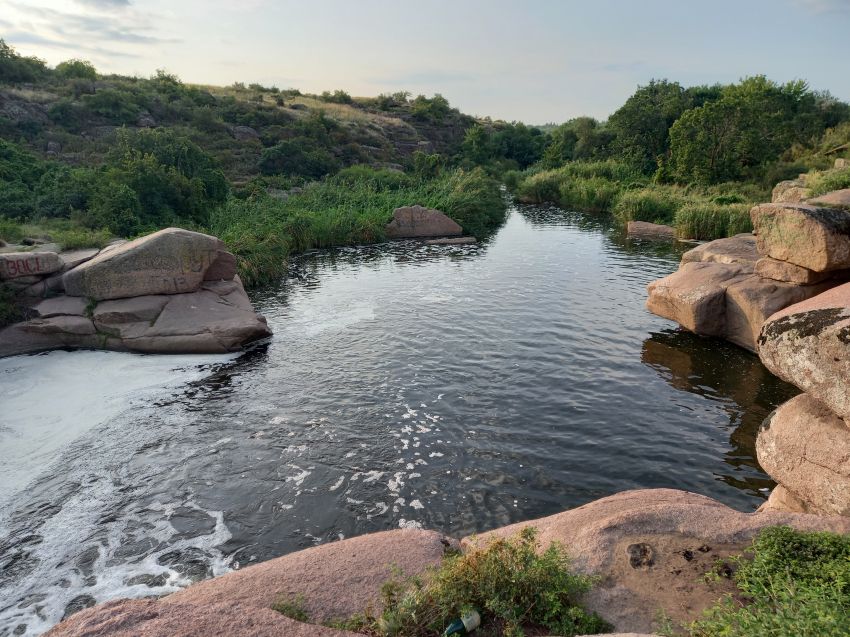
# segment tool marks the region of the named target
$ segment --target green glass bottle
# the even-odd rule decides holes
[[[443,633],[443,637],[449,637],[455,635],[468,635],[480,626],[480,616],[477,611],[473,610],[466,613],[460,618],[451,623]]]

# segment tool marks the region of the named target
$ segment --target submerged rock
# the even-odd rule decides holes
[[[785,403],[766,420],[758,434],[756,447],[759,463],[770,476],[801,500],[809,512],[830,515],[850,516],[850,428],[827,407],[808,394],[802,394]]]
[[[386,234],[388,238],[395,239],[460,236],[463,231],[460,225],[450,218],[443,212],[418,205],[406,207],[401,207],[394,210],[392,220],[386,227]]]

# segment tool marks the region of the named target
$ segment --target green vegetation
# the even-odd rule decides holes
[[[275,602],[272,606],[272,610],[276,611],[290,618],[300,622],[309,622],[309,617],[305,609],[305,604],[303,595],[299,595],[294,597],[283,597]]]
[[[486,546],[464,553],[447,555],[440,566],[421,577],[389,580],[382,589],[381,614],[368,613],[342,622],[335,622],[333,626],[388,637],[437,637],[453,621],[472,609],[480,613],[482,624],[475,634],[489,636],[521,637],[527,630],[534,634],[565,635],[593,634],[607,631],[611,627],[595,614],[590,614],[580,606],[580,599],[594,584],[593,578],[572,573],[569,559],[563,547],[553,544],[540,554],[535,528],[526,528],[510,538],[493,539]]]
[[[704,617],[687,627],[691,637],[752,637],[766,635],[773,637],[843,637],[850,634],[850,536],[821,532],[811,533],[799,532],[787,527],[774,527],[763,530],[753,542],[752,555],[739,557],[735,581],[740,594],[726,597],[706,612]]]
[[[806,184],[812,191],[813,196],[820,195],[834,190],[850,188],[850,167],[846,169],[815,173],[807,180]]]

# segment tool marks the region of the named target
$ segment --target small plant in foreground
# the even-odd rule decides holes
[[[727,596],[706,612],[703,618],[691,624],[688,629],[693,637],[843,637],[850,635],[850,537],[824,532],[799,532],[787,527],[772,527],[761,532],[753,542],[752,555],[735,558],[739,568],[735,576],[735,582],[740,592],[738,596]]]
[[[446,556],[441,565],[419,578],[393,578],[384,585],[382,592],[382,612],[377,616],[368,615],[349,625],[373,635],[407,637],[439,636],[450,623],[473,608],[480,613],[482,624],[476,634],[521,637],[526,629],[567,636],[604,632],[610,628],[600,617],[585,610],[579,604],[580,597],[591,588],[595,578],[570,572],[570,559],[561,546],[555,543],[540,553],[535,529],[527,527],[511,538],[497,538],[482,547],[460,554]]]
[[[305,608],[305,604],[303,595],[299,595],[293,598],[291,597],[282,597],[275,602],[272,606],[272,610],[279,612],[285,616],[300,622],[309,622],[309,616]]]

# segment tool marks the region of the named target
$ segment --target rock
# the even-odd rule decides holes
[[[812,270],[783,261],[776,260],[769,257],[765,257],[758,260],[755,265],[755,273],[760,277],[777,281],[795,283],[801,285],[810,285],[822,282],[832,277],[834,273],[828,272],[816,272]]]
[[[811,193],[810,189],[806,188],[802,179],[781,181],[773,188],[771,201],[774,203],[798,203],[804,201],[809,197]]]
[[[770,371],[784,380],[797,386],[825,404],[841,418],[850,419],[850,384],[847,380],[850,376],[850,284],[843,284],[807,300],[790,306],[771,316],[763,327],[759,339],[759,352],[761,360]]]
[[[839,169],[850,168],[850,160],[843,158],[836,158],[834,164],[834,168]]]
[[[61,143],[54,141],[48,141],[46,145],[46,153],[58,154],[61,150]]]
[[[789,306],[817,295],[833,287],[833,283],[829,282],[806,286],[779,282],[753,275],[730,285],[726,288],[726,324],[725,337],[732,342],[753,352],[757,351],[758,339],[763,325],[767,319],[780,310]]]
[[[791,263],[818,272],[841,269],[850,267],[850,214],[837,209],[817,207],[805,204],[762,204],[752,208],[751,215],[757,239],[757,247],[760,254]]]
[[[683,254],[681,263],[712,262],[728,264],[740,264],[754,266],[759,257],[756,247],[755,237],[751,234],[746,233],[701,244]]]
[[[49,318],[55,316],[67,315],[74,316],[82,316],[86,315],[87,301],[81,297],[60,296],[43,300],[32,308],[39,318]]]
[[[816,206],[836,207],[844,209],[850,209],[850,188],[831,192],[810,200],[806,203]]]
[[[42,298],[46,296],[47,290],[45,282],[40,280],[23,289],[20,293],[23,296],[33,298]]]
[[[585,573],[600,575],[602,582],[585,597],[585,604],[613,624],[617,630],[650,633],[656,628],[660,610],[679,623],[695,620],[704,609],[716,601],[719,593],[703,580],[702,575],[713,567],[716,561],[741,552],[758,532],[765,527],[787,524],[800,530],[825,530],[844,533],[850,532],[850,519],[777,512],[741,513],[704,496],[670,489],[652,489],[623,492],[553,516],[512,525],[462,541],[465,546],[511,535],[529,525],[537,528],[542,550],[557,540],[571,555],[573,568]]]
[[[59,255],[53,252],[13,252],[0,254],[0,280],[9,280],[23,277],[44,276],[60,270],[64,264]]]
[[[202,635],[267,637],[271,635],[302,636],[345,636],[354,634],[297,622],[271,610],[272,604],[282,598],[303,598],[304,608],[312,622],[347,619],[371,605],[379,605],[381,587],[396,567],[409,576],[421,574],[429,566],[439,564],[447,547],[455,544],[436,532],[404,529],[372,534],[314,547],[232,572],[217,578],[199,583],[157,600],[121,600],[100,605],[76,614],[47,633],[50,637],[89,636],[127,637],[141,635],[148,637],[195,637]]]
[[[771,477],[800,498],[810,511],[820,514],[850,516],[850,427],[824,405],[808,394],[802,394],[781,405],[763,424],[756,441],[757,454],[760,465]]]
[[[103,339],[97,334],[91,321],[83,316],[62,316],[39,318],[15,324],[0,330],[0,357],[36,352],[60,348],[88,348],[101,347]]]
[[[469,236],[471,237],[443,238],[426,240],[425,245],[455,245],[472,244],[477,243],[477,238]]]
[[[440,211],[423,207],[418,205],[394,209],[393,219],[386,227],[387,238],[394,239],[432,237],[459,236],[463,233],[461,226]]]
[[[215,259],[208,269],[205,274],[204,281],[210,281],[223,280],[228,281],[233,280],[237,273],[238,266],[236,256],[227,251],[220,251]]]
[[[146,112],[142,112],[138,117],[136,122],[136,126],[142,128],[150,128],[155,127],[157,123],[150,113]]]
[[[800,513],[814,513],[809,505],[782,485],[778,484],[771,493],[767,501],[758,508],[758,512],[770,511]]]
[[[102,300],[156,294],[175,294],[193,292],[199,288],[207,270],[223,248],[222,242],[215,237],[177,228],[168,228],[112,248],[104,250],[92,259],[65,273],[64,286],[67,294]]]
[[[240,141],[255,140],[259,139],[259,133],[254,129],[248,126],[239,125],[229,126],[229,132],[235,139]]]
[[[647,288],[649,295],[646,306],[649,311],[660,316],[677,322],[690,331],[707,336],[724,336],[726,332],[726,288],[750,276],[752,270],[749,266],[741,264],[728,264],[712,262],[690,262],[684,264],[677,272],[649,284]]]
[[[62,619],[64,620],[76,613],[84,609],[92,607],[96,604],[96,600],[91,595],[83,594],[72,599],[66,606]]]
[[[630,236],[635,236],[651,238],[672,239],[676,239],[676,229],[670,226],[640,221],[629,221],[627,227],[627,234]]]
[[[62,258],[64,265],[61,271],[63,272],[72,269],[96,256],[101,251],[95,248],[90,249],[83,249],[59,252],[59,256]]]

